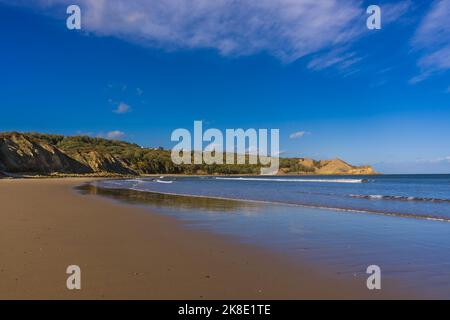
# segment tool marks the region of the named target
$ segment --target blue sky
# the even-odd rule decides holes
[[[280,128],[280,148],[286,156],[306,156],[316,158],[341,158],[354,164],[371,164],[385,173],[419,173],[450,172],[450,18],[450,0],[430,1],[339,1],[281,0],[243,1],[165,0],[68,1],[62,0],[8,1],[0,0],[0,94],[1,108],[0,127],[2,131],[35,131],[73,135],[78,134],[119,138],[146,146],[173,147],[169,134],[176,128],[192,128],[194,120],[203,120],[207,128]],[[66,29],[66,7],[71,3],[80,5],[82,12],[82,30],[76,31]],[[365,10],[369,4],[379,4],[382,10],[382,30],[367,30],[365,22],[367,15]]]

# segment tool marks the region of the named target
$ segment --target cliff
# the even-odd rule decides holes
[[[40,175],[123,175],[158,174],[259,174],[260,166],[247,164],[243,165],[232,164],[220,165],[175,165],[171,160],[171,154],[170,150],[143,148],[135,144],[119,141],[83,136],[65,137],[67,136],[33,133],[14,133],[0,133],[0,177],[17,174]],[[318,161],[306,158],[280,158],[280,169],[279,174],[375,174],[371,166],[353,166],[339,159]]]
[[[91,168],[73,159],[65,154],[57,148],[43,141],[36,141],[24,135],[18,134],[11,134],[13,135],[0,137],[0,170],[8,172],[30,172],[49,173],[53,172],[70,173],[80,173],[78,174],[92,173]]]
[[[137,174],[124,163],[109,153],[101,154],[93,150],[71,152],[71,150],[66,150],[57,147],[51,139],[45,140],[38,135],[14,133],[0,135],[0,172],[6,173],[47,174],[104,174],[108,173],[127,174]]]
[[[371,166],[355,166],[351,165],[340,159],[324,160],[316,161],[311,159],[305,158],[299,159],[299,164],[311,169],[311,173],[315,174],[328,175],[344,174],[351,175],[362,175],[375,174],[375,172]]]

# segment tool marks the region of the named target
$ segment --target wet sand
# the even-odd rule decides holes
[[[150,212],[144,209],[117,203],[97,196],[79,194],[72,188],[93,179],[79,178],[0,180],[0,299],[316,299],[386,298],[407,297],[406,293],[394,290],[368,291],[365,282],[353,279],[335,279],[330,273],[308,264],[290,261],[288,257],[254,246],[241,244],[231,238],[185,228],[182,223],[174,218]],[[82,272],[82,289],[70,291],[66,287],[66,268],[70,265],[79,265]]]

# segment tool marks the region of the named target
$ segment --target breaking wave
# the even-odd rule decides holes
[[[404,196],[386,195],[367,195],[351,194],[350,197],[362,199],[375,200],[386,200],[407,201],[428,202],[433,202],[450,203],[450,199],[433,198],[421,197]]]
[[[217,177],[214,179],[221,180],[246,181],[259,181],[282,182],[319,182],[326,183],[360,183],[369,182],[369,180],[365,179],[297,179],[275,178],[250,178],[238,177],[234,178],[228,177]]]

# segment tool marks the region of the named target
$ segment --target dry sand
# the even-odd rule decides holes
[[[0,299],[292,299],[315,298],[371,298],[390,297],[396,293],[384,290],[380,292],[369,291],[361,281],[334,279],[331,274],[306,264],[300,265],[291,261],[287,257],[252,246],[239,244],[236,240],[186,228],[177,219],[149,212],[145,209],[119,204],[103,198],[78,194],[73,187],[90,179],[61,179],[0,180]],[[70,265],[80,265],[82,272],[82,290],[69,291],[66,287],[66,268]]]

